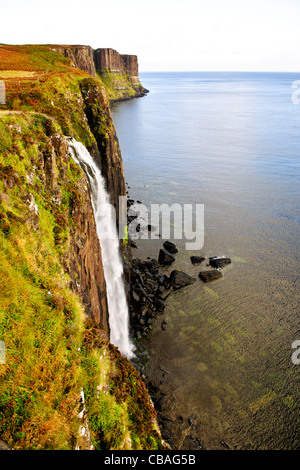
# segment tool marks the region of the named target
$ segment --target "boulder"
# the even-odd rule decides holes
[[[172,263],[175,261],[175,257],[169,252],[165,249],[160,249],[159,256],[158,260],[159,264],[163,265],[167,265]]]
[[[178,252],[178,249],[177,249],[175,244],[169,241],[165,241],[163,244],[164,248],[170,253],[174,254]]]
[[[227,265],[231,263],[231,259],[229,258],[214,257],[210,258],[210,265],[215,268],[217,269],[222,268]]]
[[[179,270],[175,270],[171,272],[170,277],[170,282],[174,289],[179,289],[188,285],[192,284],[197,281],[196,280],[196,279],[183,272]]]
[[[222,277],[222,273],[220,271],[216,270],[212,270],[208,271],[204,271],[199,273],[199,276],[201,280],[205,282],[209,282],[219,278]]]
[[[193,265],[197,265],[201,263],[201,262],[205,260],[205,258],[201,256],[191,256],[191,258],[190,258]]]

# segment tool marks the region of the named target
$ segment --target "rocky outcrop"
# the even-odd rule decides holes
[[[108,71],[111,72],[116,72],[122,74],[127,74],[131,79],[133,84],[137,86],[140,85],[139,77],[138,64],[138,60],[136,55],[120,54],[115,50],[110,48],[99,48],[94,51],[94,58],[96,69],[100,75]]]
[[[94,53],[93,49],[89,46],[79,45],[50,45],[51,49],[55,51],[59,52],[71,60],[74,67],[78,68],[88,73],[93,76],[96,76],[96,73],[94,61]]]
[[[121,55],[113,49],[109,48],[100,48],[94,51],[94,59],[97,73],[106,80],[108,79],[112,84],[113,88],[121,93],[120,97],[115,98],[111,101],[121,101],[125,99],[130,99],[137,97],[144,96],[148,91],[142,85],[139,80],[138,63],[137,55],[129,55],[123,54]]]
[[[109,48],[99,48],[94,51],[94,59],[97,72],[100,74],[107,71],[112,72],[117,72],[122,74],[126,73],[125,65],[120,54],[116,50]]]
[[[138,60],[136,55],[126,55],[122,54],[121,57],[124,64],[127,72],[130,76],[133,82],[133,83],[140,84],[139,77],[138,64]]]
[[[95,50],[89,46],[81,45],[50,45],[52,50],[60,53],[71,60],[73,66],[82,70],[94,77],[98,74],[105,80],[108,90],[112,94],[111,101],[120,101],[130,99],[137,97],[144,96],[148,91],[142,85],[139,80],[138,63],[137,55],[131,55],[125,54],[121,55],[115,50],[111,48],[99,48]]]

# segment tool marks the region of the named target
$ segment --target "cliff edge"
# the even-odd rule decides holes
[[[93,70],[91,60],[95,52],[90,48],[71,50],[62,54],[47,46],[0,46],[0,78],[5,84],[6,102],[0,106],[0,338],[5,346],[5,360],[0,363],[0,439],[13,449],[161,449],[162,443],[153,408],[146,388],[138,372],[109,340],[109,322],[100,243],[97,236],[89,189],[84,172],[72,159],[66,136],[73,137],[87,148],[101,169],[113,203],[117,205],[118,195],[125,195],[122,161],[117,138],[111,117],[106,89],[98,72]]]
[[[119,54],[116,50],[109,48],[100,48],[93,50],[90,46],[78,45],[50,45],[51,49],[60,53],[71,60],[74,67],[78,68],[89,73],[92,77],[100,76],[106,89],[108,96],[111,102],[131,99],[144,96],[149,91],[142,86],[139,78],[138,59],[136,55]]]

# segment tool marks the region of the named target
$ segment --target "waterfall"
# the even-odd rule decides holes
[[[70,151],[73,158],[84,170],[88,180],[90,188],[97,233],[101,247],[104,275],[106,283],[110,330],[110,339],[111,343],[118,347],[121,353],[129,358],[134,357],[134,347],[131,342],[129,336],[129,317],[128,308],[123,279],[123,266],[119,250],[119,241],[116,224],[114,207],[110,204],[109,197],[105,187],[105,182],[100,170],[87,150],[84,145],[72,138],[68,138]]]

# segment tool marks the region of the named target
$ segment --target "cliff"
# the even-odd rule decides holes
[[[95,77],[96,73],[94,61],[94,50],[90,46],[76,45],[69,46],[67,45],[50,45],[51,49],[60,53],[64,55],[65,57],[70,59],[74,67],[78,68],[82,70]]]
[[[6,84],[6,104],[0,106],[0,280],[0,339],[6,345],[6,364],[0,364],[0,439],[16,449],[67,449],[76,448],[115,449],[153,449],[162,447],[160,435],[156,425],[155,413],[144,384],[135,368],[109,342],[109,324],[105,283],[101,254],[87,182],[83,171],[71,158],[65,136],[71,136],[85,145],[101,167],[113,202],[117,206],[118,195],[125,195],[124,180],[121,155],[109,108],[109,99],[98,72],[91,78],[91,58],[94,53],[90,48],[75,46],[63,55],[47,46],[0,46],[0,79]]]
[[[76,45],[50,45],[51,49],[60,53],[71,60],[73,65],[78,68],[89,73],[92,77],[100,76],[105,87],[108,96],[111,101],[120,101],[144,96],[149,91],[141,85],[139,78],[138,60],[136,55],[129,55],[119,54],[116,50],[109,48],[100,48],[93,50],[90,46]]]

